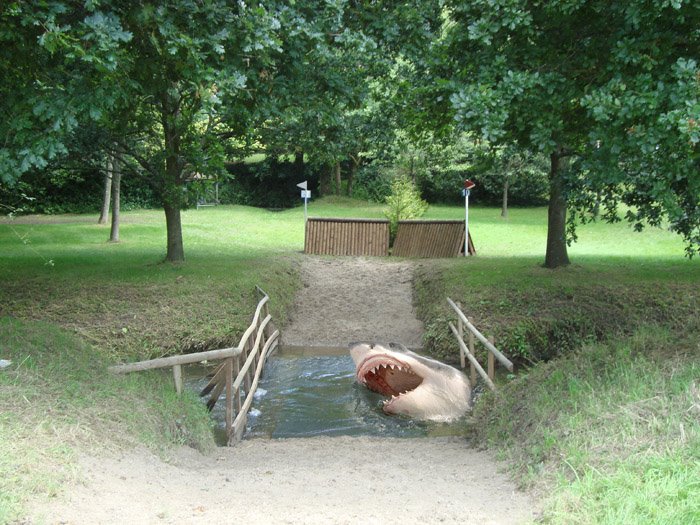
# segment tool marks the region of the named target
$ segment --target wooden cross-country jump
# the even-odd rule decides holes
[[[396,238],[392,250],[389,246],[389,221],[380,219],[309,218],[306,224],[304,253],[320,255],[373,256],[389,256],[434,258],[447,257],[456,257],[464,254],[464,222],[452,220],[411,220],[399,221]],[[469,255],[476,254],[470,234],[469,243]]]

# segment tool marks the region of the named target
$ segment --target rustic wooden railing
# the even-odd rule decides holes
[[[447,301],[457,315],[457,328],[453,323],[449,323],[449,327],[455,336],[459,345],[461,367],[465,369],[466,365],[465,357],[470,363],[470,379],[473,387],[476,382],[476,373],[478,372],[490,389],[495,391],[494,376],[495,378],[495,359],[497,359],[505,368],[511,372],[513,371],[513,363],[507,358],[495,347],[493,338],[487,338],[477,330],[462,311],[460,305],[448,297]],[[488,352],[487,363],[488,372],[486,372],[478,361],[475,356],[475,338],[482,343]],[[464,330],[466,327],[468,331],[468,343],[464,343]]]
[[[206,361],[223,360],[214,373],[212,378],[200,395],[204,396],[211,394],[206,406],[211,410],[225,389],[226,412],[225,423],[229,446],[233,445],[242,438],[253,397],[267,357],[278,346],[279,330],[272,330],[271,317],[268,310],[269,296],[257,286],[256,288],[262,297],[257,306],[251,323],[236,347],[161,358],[113,366],[109,367],[110,372],[123,373],[160,368],[172,367],[176,391],[181,394],[183,386],[182,365]]]

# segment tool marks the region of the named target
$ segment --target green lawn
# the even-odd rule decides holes
[[[700,261],[684,259],[681,239],[660,228],[635,234],[626,223],[580,226],[579,241],[570,248],[571,266],[552,271],[543,268],[546,233],[546,209],[512,209],[506,221],[495,208],[472,207],[470,225],[478,256],[421,262],[415,281],[417,308],[426,325],[426,349],[452,361],[457,353],[448,333],[446,295],[460,301],[476,324],[519,362],[520,373],[497,398],[486,398],[477,414],[479,436],[510,459],[522,481],[557,497],[549,501],[544,520],[555,523],[674,523],[700,523],[697,507],[698,422],[700,301]],[[76,447],[118,446],[122,443],[144,442],[157,449],[179,442],[207,448],[212,441],[197,400],[172,396],[169,377],[153,373],[144,379],[106,377],[106,363],[235,344],[246,326],[257,300],[255,284],[271,294],[274,319],[283,327],[299,283],[298,271],[304,236],[303,207],[277,212],[239,206],[223,206],[182,212],[186,263],[179,265],[164,264],[165,230],[163,211],[124,212],[119,245],[106,243],[110,228],[96,225],[96,215],[25,218],[0,223],[0,359],[13,359],[13,367],[0,372],[0,480],[0,522],[18,518],[28,493],[50,494],[70,472],[71,456]],[[309,203],[309,216],[382,218],[382,205],[330,197]],[[425,218],[462,220],[462,207],[431,206]],[[599,356],[618,355],[620,367]],[[539,358],[554,359],[545,365],[529,366]],[[664,335],[657,340],[648,335],[656,330]],[[630,445],[621,453],[620,439]]]

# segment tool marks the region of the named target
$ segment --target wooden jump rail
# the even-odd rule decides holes
[[[183,390],[182,365],[206,361],[223,360],[214,373],[212,378],[200,395],[211,394],[206,406],[211,410],[223,392],[226,391],[226,413],[225,426],[228,438],[228,445],[232,446],[241,439],[244,432],[248,414],[258,382],[268,355],[277,347],[279,339],[279,330],[272,331],[271,316],[268,311],[269,296],[257,286],[257,291],[261,293],[262,297],[257,306],[252,321],[236,347],[161,358],[113,366],[109,367],[109,372],[122,373],[161,368],[172,367],[176,390],[179,395]]]
[[[320,218],[310,217],[306,222],[305,232],[304,253],[318,255],[355,256],[389,256],[390,229],[389,221],[384,219]],[[465,233],[465,221],[455,220],[399,220],[395,240],[391,252],[391,256],[436,258],[447,257],[456,257],[463,253]],[[475,256],[476,252],[470,233],[467,254]]]
[[[304,254],[325,255],[358,256],[389,256],[389,221],[384,219],[321,218],[309,217],[306,223],[305,234]]]
[[[456,338],[460,348],[460,360],[462,369],[466,367],[465,357],[470,363],[470,380],[473,387],[476,382],[476,373],[478,372],[492,391],[495,391],[495,385],[493,381],[495,376],[495,359],[497,359],[505,368],[511,372],[513,371],[513,363],[507,358],[495,347],[493,338],[487,338],[477,330],[461,310],[460,306],[448,297],[447,301],[457,315],[457,328],[450,322],[449,326]],[[484,370],[475,357],[475,338],[479,340],[488,350],[488,361],[487,363],[488,373]],[[464,341],[464,330],[465,326],[468,330],[468,346]]]

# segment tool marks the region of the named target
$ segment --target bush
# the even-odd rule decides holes
[[[399,221],[417,218],[423,215],[428,207],[428,203],[420,198],[420,194],[414,183],[406,177],[398,177],[391,183],[391,193],[386,199],[387,206],[384,210],[384,214],[390,222],[390,239],[392,244],[395,237]]]
[[[20,209],[19,213],[38,213],[49,214],[72,213],[97,213],[101,210],[103,195],[103,174],[97,170],[68,171],[62,170],[47,171],[25,173],[14,188],[0,188],[0,205],[6,209]],[[160,201],[150,186],[146,178],[125,173],[121,180],[121,209],[126,210],[161,207]]]
[[[430,202],[452,204],[461,203],[461,190],[465,179],[472,179],[477,185],[470,198],[476,204],[501,205],[504,177],[509,176],[509,204],[524,206],[539,206],[548,203],[549,185],[547,159],[541,156],[508,149],[495,154],[488,152],[480,153],[469,163],[451,165],[445,168],[439,168],[431,171],[429,176],[422,178],[419,182],[422,194]]]

